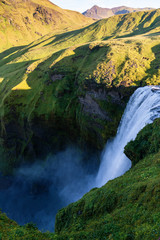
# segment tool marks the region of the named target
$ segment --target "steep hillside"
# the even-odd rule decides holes
[[[0,211],[0,239],[2,240],[6,240],[10,239],[15,240],[27,240],[31,239],[38,240],[48,240],[52,239],[56,240],[56,236],[54,234],[50,233],[43,233],[39,231],[35,225],[31,223],[27,224],[24,226],[19,226],[15,221],[11,220],[4,214]]]
[[[56,234],[46,233],[42,233],[32,224],[28,224],[23,227],[11,220],[7,218],[5,214],[0,213],[0,236],[2,240],[11,239],[15,240],[30,239],[45,239],[64,240],[99,239],[103,240],[107,239],[116,240],[121,239],[126,240],[130,239],[135,240],[155,240],[159,239],[160,233],[160,187],[159,183],[160,161],[160,121],[158,118],[154,123],[147,126],[139,133],[135,141],[130,142],[126,148],[126,153],[133,161],[134,165],[131,170],[121,177],[110,181],[100,189],[97,188],[93,189],[80,200],[59,211],[56,218]],[[137,145],[139,149],[137,153]]]
[[[85,37],[85,41],[105,40],[112,38],[123,37],[130,37],[136,35],[146,34],[150,34],[153,29],[153,34],[159,34],[160,26],[159,15],[160,17],[160,9],[156,10],[143,12],[145,11],[140,12],[127,14],[114,16],[110,18],[101,20],[84,29],[81,30],[77,35],[78,38]],[[76,36],[74,36],[74,39],[76,39]]]
[[[100,21],[86,28],[54,36],[48,35],[25,47],[15,47],[1,53],[0,58],[0,93],[1,135],[1,149],[0,153],[3,159],[0,168],[6,171],[10,171],[21,161],[21,157],[25,155],[27,159],[31,156],[39,157],[44,155],[46,150],[56,149],[60,146],[69,141],[77,141],[81,144],[87,142],[97,148],[102,149],[108,138],[114,136],[128,98],[133,92],[136,87],[152,84],[159,84],[160,75],[159,66],[160,61],[159,48],[159,42],[160,38],[158,34],[160,10],[150,12],[142,12],[134,13],[122,16],[116,16],[112,18]],[[116,35],[125,35],[133,37],[129,37],[116,39]],[[37,123],[44,130],[40,132],[37,129]],[[115,39],[104,40],[108,38],[113,38],[113,32]],[[112,28],[109,27],[111,23]]]
[[[139,162],[134,167],[123,176],[108,182],[108,183],[99,189],[97,188],[93,189],[80,200],[59,211],[56,220],[56,233],[59,234],[59,239],[77,239],[75,240],[84,239],[107,239],[116,240],[121,239],[126,240],[130,239],[137,240],[155,240],[159,239],[160,233],[160,186],[159,182],[160,164],[160,138],[159,134],[160,126],[160,121],[156,120],[154,124],[148,126],[141,131],[137,137],[136,142],[141,138],[142,141],[139,141],[140,146],[143,156],[140,158],[138,154],[135,162]],[[133,149],[136,151],[132,152],[133,148],[130,146],[135,144],[134,143],[133,141],[127,148],[128,155],[134,160],[134,155],[137,151],[137,147]],[[151,139],[155,134],[154,142],[147,141],[146,135]],[[155,151],[147,152],[145,148],[149,146]],[[157,144],[157,148],[155,148],[155,141]],[[129,148],[132,151],[129,153]]]
[[[31,156],[39,157],[44,155],[47,148],[47,152],[58,148],[66,142],[73,141],[78,141],[79,145],[85,142],[101,150],[109,137],[115,136],[117,128],[128,98],[133,92],[136,87],[152,84],[159,84],[160,75],[159,66],[160,59],[159,52],[159,33],[158,35],[160,10],[150,12],[140,12],[122,16],[116,16],[112,18],[100,21],[86,28],[53,36],[46,36],[39,40],[25,47],[12,48],[1,53],[0,68],[0,84],[1,100],[0,104],[1,124],[1,154],[4,160],[1,164],[1,169],[9,171],[16,167],[24,154],[28,159]],[[124,35],[129,33],[133,37],[121,38],[116,39],[116,35]],[[44,130],[40,132],[37,129],[37,123]],[[104,40],[108,38],[113,38],[113,32],[115,32],[115,39]],[[130,30],[127,26],[130,21]],[[113,27],[108,29],[110,23]],[[139,35],[135,35],[136,31]]]
[[[41,37],[46,34],[50,33],[54,33],[58,31],[60,32],[78,28],[91,24],[93,20],[85,17],[81,14],[77,12],[66,10],[64,10],[47,0],[40,1],[36,0],[0,0],[0,50],[14,46],[27,44],[32,41]]]
[[[103,8],[96,5],[94,6],[90,9],[89,9],[83,13],[84,16],[97,19],[108,18],[115,15],[124,14],[134,12],[144,11],[153,10],[152,8],[132,8],[124,6],[117,7],[113,8],[109,9],[111,8]]]

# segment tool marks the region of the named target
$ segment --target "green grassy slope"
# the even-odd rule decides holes
[[[158,152],[160,148],[160,120],[158,119],[156,120],[155,120],[153,124],[148,124],[137,136],[135,140],[128,143],[126,147],[125,148],[125,153],[132,162],[134,166],[138,161],[139,161],[145,157],[146,155],[153,154]]]
[[[0,239],[3,240],[25,240],[44,240],[56,239],[56,238],[55,234],[49,233],[42,233],[37,229],[35,225],[31,223],[27,224],[24,226],[20,226],[14,221],[9,219],[4,213],[0,212]]]
[[[137,12],[129,14],[121,15],[114,16],[107,19],[105,19],[98,21],[90,26],[86,28],[76,32],[73,36],[70,36],[70,41],[72,41],[76,43],[78,41],[85,41],[106,40],[111,38],[124,37],[129,37],[137,35],[146,34],[151,34],[152,29],[153,30],[155,34],[159,33],[160,25],[159,17],[160,13],[160,9],[157,9],[159,10]],[[67,36],[63,35],[62,41],[65,41],[67,39],[68,35]]]
[[[152,34],[152,29],[154,33],[154,34],[159,33],[159,29],[160,25],[159,20],[160,10],[158,9],[159,10],[142,12],[127,14],[123,15],[119,15],[98,21],[90,26],[72,33],[68,33],[63,35],[60,35],[59,37],[61,41],[60,43],[64,45],[67,40],[66,47],[69,42],[71,46],[72,46],[76,44],[95,41],[98,40],[107,40],[112,38],[123,37],[129,37],[137,35],[148,34],[148,35]],[[56,45],[57,41],[54,40],[49,42],[52,44],[55,43]]]
[[[20,46],[14,47],[0,53],[0,114],[1,118],[0,131],[0,154],[1,162],[0,169],[10,173],[19,162],[21,155],[30,156],[33,150],[39,152],[43,146],[48,147],[48,142],[54,146],[69,137],[83,142],[87,141],[98,148],[102,148],[108,138],[115,134],[127,100],[136,87],[151,84],[159,84],[160,78],[160,41],[159,28],[160,10],[155,11],[135,13],[115,17],[97,22],[86,28],[61,34],[45,36],[26,46]],[[114,239],[157,240],[160,235],[159,208],[160,204],[159,171],[160,162],[159,141],[159,121],[157,121],[142,131],[135,141],[126,147],[127,154],[137,164],[123,176],[112,181],[100,189],[94,189],[79,201],[61,210],[57,216],[56,231],[58,235],[44,235],[31,227],[23,228],[11,221],[4,215],[0,213],[0,230],[2,239],[7,239],[9,233],[10,239],[66,239]],[[143,146],[143,136],[148,139]],[[137,143],[140,149],[136,149]],[[156,137],[157,141],[152,141]]]
[[[26,1],[22,0],[18,1],[12,0],[0,0],[0,50],[8,48],[12,46],[23,45],[27,44],[32,41],[39,38],[44,35],[50,33],[62,32],[82,27],[90,24],[94,21],[88,18],[77,12],[66,10],[64,10],[47,0],[40,1],[36,0],[28,0]]]
[[[35,137],[33,126],[33,122],[40,118],[44,125],[61,130],[63,136],[63,126],[67,126],[66,137],[69,136],[74,140],[78,136],[80,142],[86,141],[98,148],[102,148],[109,137],[114,136],[128,98],[132,93],[136,87],[151,84],[159,84],[160,74],[159,68],[160,56],[159,51],[160,47],[159,42],[160,38],[157,31],[159,22],[160,11],[135,13],[123,16],[117,16],[106,20],[102,20],[83,29],[55,35],[47,35],[25,47],[21,46],[8,49],[0,54],[0,93],[1,135],[1,145],[5,150],[0,151],[2,155],[6,154],[5,159],[9,159],[1,164],[7,166],[9,160],[11,167],[16,165],[21,154],[28,152],[28,144],[32,141],[32,148],[36,149],[37,136]],[[108,29],[109,24],[114,27],[112,23],[116,20],[123,18],[123,25],[120,20],[117,22],[116,29],[120,26],[121,31],[118,31],[123,35],[128,34],[128,29],[126,28],[128,21],[132,22],[133,16],[136,19],[131,28],[132,36],[124,38],[116,38],[117,32],[114,39],[112,36],[113,29]],[[142,30],[140,35],[132,35],[137,28]],[[56,135],[56,139],[49,139],[48,142],[58,143],[58,139]],[[148,32],[143,35],[145,26]],[[22,134],[19,133],[18,128],[21,129]],[[38,140],[44,144],[43,139]],[[12,131],[12,136],[7,134]],[[105,40],[110,37],[111,39]]]
[[[131,147],[132,154],[127,155],[132,156],[132,160],[138,162],[135,166],[124,175],[114,180],[110,181],[100,189],[93,189],[80,200],[59,211],[56,220],[56,231],[59,235],[61,239],[102,239],[111,239],[116,240],[120,239],[151,240],[157,240],[160,235],[160,187],[159,183],[160,165],[160,144],[156,145],[159,147],[151,154],[146,151],[146,145],[144,141],[153,149],[155,142],[160,142],[160,137],[157,131],[160,125],[160,120],[156,121],[153,125],[148,126],[140,132],[135,142],[139,141],[141,151],[144,157],[140,158],[138,154],[136,160],[133,155],[136,154],[139,147],[135,147],[133,154],[131,144],[128,144],[128,153]],[[148,128],[155,130],[148,135],[151,139],[155,133],[157,137],[150,145],[150,140],[148,141],[144,137],[148,131]],[[141,136],[142,143],[140,140]]]

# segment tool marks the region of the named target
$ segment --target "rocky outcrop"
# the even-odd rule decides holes
[[[154,8],[132,8],[124,6],[117,7],[113,8],[109,9],[111,8],[103,8],[96,5],[94,6],[90,9],[89,9],[83,13],[83,15],[89,17],[97,19],[108,18],[115,15],[124,14],[133,12],[144,11],[151,10]]]
[[[80,101],[82,107],[82,111],[83,111],[87,114],[94,118],[98,117],[99,118],[103,120],[111,121],[109,120],[111,120],[105,111],[101,109],[97,102],[87,93],[83,99],[83,97],[79,97],[79,101]]]
[[[61,80],[64,76],[61,74],[56,74],[51,76],[52,82],[55,82],[57,80]]]
[[[5,171],[9,172],[20,163],[24,161],[30,161],[39,158],[45,158],[47,154],[61,150],[66,144],[73,142],[81,145],[81,147],[88,145],[97,149],[102,149],[104,146],[108,138],[113,137],[116,133],[126,102],[134,90],[135,88],[129,89],[125,92],[123,88],[113,88],[107,89],[104,87],[100,87],[96,84],[87,88],[84,95],[77,96],[77,99],[72,100],[67,110],[59,116],[59,112],[58,105],[62,98],[62,95],[67,94],[74,94],[71,92],[65,92],[58,95],[57,113],[47,112],[43,115],[33,115],[31,119],[20,118],[20,112],[19,107],[23,109],[23,105],[18,105],[11,100],[11,102],[6,102],[10,110],[7,115],[3,118],[3,130],[1,124],[1,145],[4,150],[3,154],[4,164],[1,164],[1,168]],[[62,74],[55,74],[51,76],[51,82],[60,81],[62,80],[63,76]],[[44,101],[45,98],[44,91],[41,91],[39,98]],[[13,92],[13,99],[18,98],[17,92]],[[35,106],[35,112],[37,107]],[[77,106],[79,109],[77,112]]]

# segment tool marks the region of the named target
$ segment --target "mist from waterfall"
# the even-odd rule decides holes
[[[99,163],[97,154],[88,149],[84,151],[80,149],[75,145],[67,146],[66,149],[55,154],[50,155],[47,159],[41,161],[37,159],[37,161],[31,164],[27,164],[20,166],[20,168],[16,169],[14,176],[8,176],[4,177],[0,175],[0,207],[7,215],[10,218],[22,225],[32,222],[37,225],[38,228],[43,231],[49,231],[53,232],[54,230],[55,217],[58,211],[69,204],[78,200],[87,192],[91,189],[91,184],[93,183],[96,176]]]
[[[151,86],[142,87],[137,89],[131,97],[128,103],[120,123],[117,133],[116,137],[112,140],[108,141],[104,150],[102,154],[102,158],[101,163],[96,180],[96,186],[100,187],[110,180],[118,177],[122,175],[131,168],[131,161],[125,156],[124,152],[124,148],[130,141],[135,139],[139,131],[145,127],[145,125],[152,123],[156,118],[160,118],[160,87],[156,86],[157,87]]]
[[[68,146],[62,151],[50,156],[44,161],[38,161],[32,164],[24,165],[17,169],[14,176],[6,177],[0,176],[0,206],[3,212],[7,213],[7,216],[16,221],[21,225],[31,222],[36,223],[39,229],[44,231],[48,230],[53,231],[54,227],[55,216],[58,210],[79,199],[93,187],[99,187],[103,185],[108,181],[124,174],[131,166],[131,162],[124,154],[124,148],[129,141],[135,139],[137,134],[145,125],[153,122],[156,118],[160,118],[160,87],[154,87],[150,86],[137,89],[130,99],[128,103],[117,132],[116,137],[108,142],[103,152],[100,167],[99,166],[99,153],[93,152],[93,149],[83,151],[76,146]]]

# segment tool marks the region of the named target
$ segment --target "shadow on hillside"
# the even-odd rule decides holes
[[[146,33],[150,31],[156,27],[160,26],[160,16],[157,16],[151,24],[150,26],[146,27],[143,26],[152,19],[157,12],[157,10],[154,11],[151,11],[149,15],[145,18],[145,16],[149,13],[145,12],[140,21],[140,23],[135,29],[134,28],[132,33],[121,36],[117,36],[117,38],[122,38],[131,37],[137,35],[141,35]],[[122,22],[123,23],[118,23],[121,25],[124,23]]]
[[[158,76],[158,70],[160,70],[160,44],[157,45],[152,48],[152,52],[154,53],[155,57],[155,59],[151,62],[150,67],[146,72],[147,73],[147,77],[145,77],[142,79],[142,83],[145,82],[148,77],[152,79],[154,76],[154,75]],[[153,84],[152,81],[151,84]],[[159,77],[160,79],[160,76]]]
[[[0,78],[4,79],[3,80],[0,84],[0,101],[4,101],[4,100],[11,92],[13,87],[15,87],[23,81],[23,76],[26,72],[26,69],[35,61],[26,61],[24,62],[8,64],[6,67],[6,69],[3,69],[3,73],[1,70],[0,74]],[[21,75],[21,77],[18,76]]]
[[[54,81],[51,78],[52,72],[59,72],[63,74],[67,72],[67,76],[72,75],[74,80],[77,76],[78,72],[80,72],[82,68],[88,64],[89,66],[89,62],[93,61],[89,69],[93,70],[96,66],[98,61],[94,56],[96,52],[96,57],[99,55],[98,52],[101,48],[95,48],[91,50],[89,49],[89,45],[85,45],[87,46],[77,48],[74,52],[74,55],[69,56],[65,56],[58,62],[50,70],[50,65],[63,54],[64,50],[61,50],[55,53],[49,58],[45,61],[41,63],[32,71],[27,74],[27,79],[26,81],[29,87],[31,88],[29,92],[34,91],[41,83],[44,89],[50,87],[54,85]],[[24,74],[26,74],[27,69],[32,63],[37,60],[29,61],[25,61],[17,63],[9,63],[24,54],[31,48],[37,45],[33,45],[31,46],[15,47],[1,53],[1,56],[3,56],[2,60],[0,60],[0,66],[1,70],[0,73],[0,77],[4,80],[0,83],[1,87],[0,91],[1,99],[3,99],[10,94],[12,88],[15,87],[22,82]],[[16,91],[20,93],[20,91],[24,92],[27,90],[17,89]],[[101,53],[99,57],[103,57],[106,55]],[[10,52],[11,56],[7,57]]]
[[[154,53],[155,57],[155,58],[151,63],[151,67],[148,71],[149,74],[154,75],[152,74],[157,74],[159,69],[160,69],[160,44],[157,45],[152,48],[152,52]]]
[[[50,65],[63,54],[64,51],[62,50],[53,54],[52,56],[45,61],[41,63],[32,71],[27,73],[27,77],[26,82],[31,89],[17,89],[12,91],[13,86],[14,88],[23,81],[23,77],[26,73],[27,69],[34,61],[26,61],[17,63],[13,63],[3,66],[2,71],[0,71],[0,78],[3,78],[3,80],[0,84],[1,88],[0,87],[0,91],[1,101],[3,98],[3,101],[9,100],[10,104],[16,104],[17,100],[21,102],[26,100],[24,99],[28,99],[28,104],[38,90],[37,96],[37,100],[44,97],[39,93],[42,91],[47,91],[48,88],[54,88],[54,86],[60,83],[60,81],[55,83],[51,78],[53,69],[55,73],[58,72],[62,73],[67,72],[67,76],[72,75],[74,80],[74,78],[79,67],[79,61],[83,63],[84,53],[87,57],[87,51],[91,52],[88,46],[87,46],[84,51],[82,56],[81,48],[76,49],[74,56],[66,56],[53,66],[52,70],[50,70]],[[21,56],[23,50],[27,52],[27,49],[18,48],[21,52],[13,53],[12,57],[12,61],[19,56]],[[73,74],[73,61],[76,66],[77,61],[77,69],[75,69]],[[69,63],[69,68],[65,69],[66,62]],[[11,61],[11,57],[10,59],[5,58],[6,63]],[[13,51],[13,52],[18,49],[16,47]],[[8,52],[11,52],[11,48]],[[7,51],[6,54],[7,56]]]
[[[40,69],[44,69],[43,77],[42,75],[41,78],[44,83],[44,87],[51,87],[56,85],[61,84],[62,80],[56,80],[56,81],[52,79],[52,75],[61,74],[66,79],[70,82],[70,81],[74,82],[75,85],[84,83],[86,81],[85,76],[87,76],[93,72],[96,68],[99,62],[103,60],[107,53],[109,49],[107,46],[102,47],[98,46],[96,46],[92,49],[90,49],[88,44],[83,46],[78,47],[74,50],[74,54],[71,53],[71,55],[63,56],[63,53],[65,53],[66,49],[55,53],[49,58],[45,61],[39,64],[35,70],[28,76],[27,82],[30,87],[33,88],[34,83],[33,81],[33,77],[36,71],[38,75],[39,68]],[[55,64],[50,68],[51,64],[55,61]],[[56,62],[56,61],[60,56],[60,59],[62,55],[62,59],[61,59]],[[48,73],[48,79],[45,78]],[[69,85],[68,87],[65,88],[69,88]],[[69,91],[71,90],[66,90]]]
[[[55,39],[49,43],[43,46],[48,46],[54,44],[56,42],[61,40],[62,41],[69,36],[70,36],[67,40],[72,38],[81,33],[87,29],[91,26],[95,24],[96,23],[94,23],[90,25],[80,29],[67,32],[55,35],[54,34]]]
[[[28,47],[27,47],[27,50],[31,49],[31,48],[33,48],[39,45],[38,45],[43,43],[53,38],[57,37],[55,35],[53,35],[49,37],[48,38],[41,41],[40,42],[41,38],[29,44],[29,45],[27,45]],[[37,42],[37,43],[34,44],[34,42]],[[45,44],[44,46],[46,46]],[[43,37],[42,38],[43,39]],[[38,42],[37,41],[38,41]]]
[[[152,33],[145,35],[148,37],[160,36],[160,32],[154,32],[156,33]]]
[[[10,48],[0,53],[0,60],[1,60],[11,54],[15,52],[24,48],[25,46],[26,45],[22,46],[18,46]]]
[[[54,36],[50,36],[52,37],[47,38],[47,40],[46,39],[40,42],[34,44],[34,42],[28,45],[19,46],[10,48],[0,53],[0,67],[1,67],[6,64],[25,54],[26,53],[31,49],[39,45],[40,44],[45,43],[43,42],[48,41],[50,39],[54,38]]]
[[[0,67],[1,67],[6,64],[14,60],[18,57],[25,53],[27,50],[25,49],[26,45],[22,46],[14,47],[8,49],[3,52],[0,53]]]
[[[3,103],[6,122],[5,130],[8,135],[6,140],[6,144],[10,141],[10,145],[7,150],[17,159],[22,154],[27,157],[32,156],[40,157],[45,156],[45,154],[61,148],[67,143],[72,141],[82,146],[84,143],[84,148],[88,145],[100,148],[103,146],[103,139],[99,138],[96,128],[103,129],[103,126],[97,121],[95,117],[91,118],[87,118],[88,123],[84,123],[85,118],[81,117],[81,113],[79,99],[80,96],[84,96],[87,92],[102,89],[102,85],[98,84],[92,78],[86,82],[86,78],[97,66],[105,57],[109,47],[104,47],[96,46],[91,49],[88,44],[74,50],[74,54],[69,56],[65,56],[51,68],[50,67],[54,60],[58,58],[63,52],[63,50],[53,54],[50,58],[40,64],[30,73],[28,73],[27,84],[32,88],[29,90],[22,90],[10,91],[15,85],[15,80],[17,85],[18,84],[27,68],[32,62],[32,61],[10,64],[10,68],[17,69],[9,82],[6,77],[1,86]],[[130,90],[133,92],[133,88],[129,88],[128,88],[125,94],[125,88],[119,90],[120,94],[127,98],[131,95]],[[110,136],[114,136],[119,120],[114,121],[114,130],[109,131]],[[53,75],[61,75],[62,78],[54,80]],[[113,110],[113,115],[117,111],[115,107]],[[90,131],[89,125],[94,127]],[[0,77],[4,77],[0,71]],[[24,153],[21,152],[22,148],[24,149]]]

